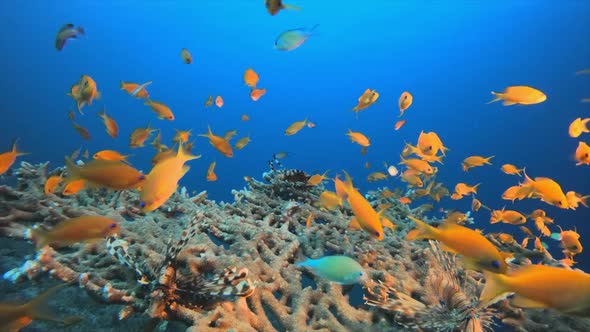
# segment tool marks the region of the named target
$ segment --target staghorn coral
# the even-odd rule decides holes
[[[26,257],[23,265],[5,273],[5,279],[18,282],[41,278],[45,275],[81,286],[93,299],[117,307],[119,320],[130,321],[139,316],[144,327],[165,329],[167,322],[183,321],[190,331],[359,331],[369,328],[381,331],[406,330],[410,328],[434,329],[446,319],[476,331],[479,323],[482,329],[489,327],[489,314],[515,329],[542,330],[551,323],[572,321],[555,315],[534,315],[503,302],[491,309],[475,310],[473,301],[479,292],[478,275],[467,274],[454,258],[430,248],[423,242],[406,242],[403,238],[412,225],[404,222],[405,216],[412,215],[422,218],[423,208],[411,208],[391,199],[385,216],[398,226],[395,233],[387,229],[384,241],[371,240],[364,232],[347,230],[352,211],[345,208],[328,213],[314,207],[324,185],[311,188],[284,178],[284,170],[264,173],[265,182],[250,180],[246,189],[233,191],[234,203],[218,203],[207,200],[205,191],[191,197],[183,189],[156,211],[145,215],[138,210],[138,194],[130,191],[116,193],[102,190],[86,190],[73,197],[45,196],[42,190],[45,177],[61,170],[47,174],[47,165],[28,165],[18,172],[16,187],[0,186],[0,235],[28,240],[31,228],[36,224],[50,227],[63,219],[88,214],[100,214],[121,220],[122,229],[120,236],[91,244],[82,244],[56,249],[46,247],[33,257]],[[305,256],[316,257],[332,254],[344,254],[355,258],[367,271],[370,279],[363,287],[365,293],[378,307],[360,304],[360,288],[333,284],[293,265]],[[315,220],[306,228],[306,219],[311,211]],[[588,327],[582,319],[574,321],[578,328]],[[376,206],[384,202],[376,199],[371,202]]]

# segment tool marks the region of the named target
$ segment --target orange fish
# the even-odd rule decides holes
[[[186,64],[191,64],[193,60],[192,57],[191,53],[185,48],[182,48],[180,56],[181,56],[182,61]]]
[[[65,158],[68,176],[63,182],[67,184],[73,181],[83,179],[88,185],[96,187],[103,187],[116,190],[121,190],[130,189],[138,187],[145,178],[143,174],[134,168],[122,162],[96,159],[92,160],[80,167],[76,166],[70,158]]]
[[[243,121],[249,121],[250,119],[250,117],[246,114],[242,114],[240,118],[242,122]]]
[[[446,155],[448,148],[444,146],[439,136],[435,132],[431,132],[425,133],[422,130],[418,138],[417,147],[421,153],[425,155],[432,156],[436,156],[439,150],[441,151],[442,155]]]
[[[140,84],[131,82],[126,82],[120,81],[120,88],[121,90],[125,90],[128,94],[132,95],[137,98],[144,99],[145,99],[149,98],[149,94],[147,90],[143,86],[140,90],[136,90],[140,87]],[[135,95],[132,94],[135,93]]]
[[[345,180],[344,187],[340,189],[346,192],[346,198],[352,210],[356,220],[362,229],[366,231],[370,236],[380,241],[384,239],[383,227],[381,221],[381,212],[377,213],[363,195],[358,192],[354,187],[350,176],[345,171],[346,182]]]
[[[399,164],[403,164],[410,169],[415,170],[417,173],[422,174],[430,175],[434,174],[434,168],[424,160],[412,158],[413,159],[405,159],[401,156],[400,155],[401,161]]]
[[[118,126],[114,119],[113,119],[106,114],[106,110],[105,109],[100,113],[98,113],[99,117],[103,120],[103,123],[105,127],[105,129],[108,135],[113,138],[117,138],[118,136]]]
[[[27,153],[17,151],[17,147],[16,146],[17,141],[16,139],[13,143],[12,148],[11,150],[0,154],[0,175],[4,174],[14,163],[17,157],[20,156],[26,155]]]
[[[316,186],[326,179],[328,171],[326,171],[322,174],[315,174],[310,177],[307,182],[307,185],[310,186]]]
[[[75,180],[70,182],[65,185],[63,190],[62,191],[62,195],[67,196],[76,195],[77,193],[85,188],[86,183],[83,178],[78,180]]]
[[[487,158],[479,156],[472,156],[465,158],[462,163],[463,172],[464,171],[468,172],[469,168],[481,166],[486,165],[491,165],[491,164],[490,160],[495,157],[493,156],[487,157]]]
[[[363,110],[367,108],[371,105],[376,102],[376,101],[379,97],[379,92],[378,94],[375,90],[367,89],[363,92],[363,93],[358,99],[358,104],[351,110],[354,111],[358,116],[358,112]]]
[[[397,117],[399,117],[403,116],[404,112],[410,107],[413,101],[413,96],[408,92],[403,92],[400,97],[398,103],[400,111],[400,115]]]
[[[254,89],[256,86],[259,80],[259,75],[251,68],[249,68],[245,70],[244,77],[244,83],[248,86]]]
[[[112,161],[118,161],[127,162],[127,158],[131,155],[123,155],[116,151],[112,150],[101,150],[93,155],[93,159],[98,159]]]
[[[91,138],[91,137],[88,130],[86,128],[79,125],[75,122],[72,121],[72,125],[73,127],[84,140],[90,140]]]
[[[488,104],[496,101],[503,100],[503,105],[508,106],[518,104],[525,105],[529,105],[536,104],[544,102],[547,98],[545,94],[539,90],[528,86],[511,86],[506,88],[503,93],[490,92],[496,97],[492,101],[488,102]]]
[[[408,204],[412,203],[412,200],[410,198],[406,197],[400,197],[399,200],[401,204]]]
[[[209,181],[216,181],[218,178],[214,171],[215,165],[216,167],[216,163],[214,160],[209,166],[206,175],[206,180]]]
[[[312,225],[311,224],[313,218],[313,215],[311,211],[310,211],[308,216],[306,220],[306,228],[308,228]]]
[[[520,213],[516,211],[512,210],[507,210],[504,209],[500,210],[495,210],[491,212],[491,216],[490,223],[494,224],[495,223],[501,222],[509,224],[518,225],[526,223],[526,217]]]
[[[589,146],[584,142],[579,142],[579,144],[575,152],[575,160],[577,161],[576,166],[577,166],[585,164],[586,165],[590,165],[590,146]]]
[[[143,212],[150,212],[162,206],[172,195],[177,190],[179,180],[189,171],[190,167],[185,165],[186,162],[201,157],[188,154],[186,155],[181,143],[179,145],[176,156],[165,159],[157,163],[146,177],[145,181],[143,182],[140,194],[140,205]]]
[[[145,142],[155,130],[151,128],[149,124],[146,128],[138,128],[134,129],[130,136],[130,141],[129,146],[133,148],[142,147],[143,147]]]
[[[295,122],[288,126],[284,133],[286,136],[290,136],[295,134],[301,130],[307,123],[307,118],[304,120]]]
[[[209,106],[213,105],[213,97],[210,95],[207,99],[205,103],[205,107],[211,107]]]
[[[62,182],[63,178],[60,176],[50,176],[46,181],[44,187],[44,191],[45,195],[49,195],[54,193],[57,186]]]
[[[249,134],[248,136],[241,138],[235,143],[234,147],[236,150],[240,150],[244,148],[251,140]]]
[[[524,266],[513,271],[508,276],[484,271],[485,285],[480,297],[481,306],[486,306],[501,295],[509,292],[517,294],[511,300],[513,305],[525,308],[552,308],[568,314],[582,314],[590,308],[590,275],[578,270],[571,270],[555,267],[535,264]]]
[[[343,181],[338,178],[338,175],[333,179],[335,187],[335,191],[338,197],[342,198],[342,199],[346,198],[347,194],[346,193],[346,185]]]
[[[87,75],[83,75],[78,82],[71,87],[71,91],[67,95],[71,97],[76,100],[77,106],[77,110],[82,114],[82,108],[86,105],[92,105],[93,100],[100,98],[100,93],[97,89],[96,83],[91,77]]]
[[[61,323],[68,325],[76,321],[80,321],[78,317],[70,317],[63,320],[55,319],[53,314],[48,313],[49,309],[48,299],[59,289],[67,285],[65,283],[53,287],[47,290],[29,302],[24,304],[4,303],[0,303],[0,328],[4,331],[8,331],[15,332],[29,325],[34,320],[46,320]]]
[[[372,182],[381,180],[385,180],[387,179],[387,175],[385,173],[381,172],[373,172],[367,176],[367,180],[368,182]]]
[[[229,138],[223,137],[218,136],[214,135],[209,126],[208,129],[208,133],[206,134],[201,134],[197,136],[199,136],[208,138],[211,145],[220,152],[220,153],[229,158],[233,158],[233,152],[231,146],[229,142]]]
[[[406,120],[404,119],[397,121],[394,126],[394,128],[395,130],[399,130],[406,122]]]
[[[566,193],[566,197],[568,204],[569,208],[575,210],[579,205],[580,204],[584,205],[585,207],[589,207],[588,204],[588,200],[590,197],[590,195],[584,196],[580,194],[573,191],[569,191]]]
[[[261,89],[255,88],[251,90],[250,94],[250,98],[254,101],[258,101],[262,96],[266,94],[266,88]]]
[[[590,133],[590,131],[587,126],[590,121],[590,118],[580,119],[582,118],[576,118],[570,125],[568,131],[569,136],[573,138],[577,138],[578,137],[583,133]]]
[[[39,228],[32,230],[33,234],[33,238],[36,244],[37,248],[41,248],[47,245],[55,244],[62,245],[69,245],[83,241],[94,240],[98,240],[102,238],[115,235],[120,231],[120,226],[118,222],[112,219],[100,216],[83,216],[72,218],[61,222],[50,230],[46,231]]]
[[[320,205],[321,209],[325,209],[326,210],[331,211],[335,209],[339,206],[342,207],[343,205],[341,196],[340,198],[337,193],[329,191],[323,191],[320,195],[318,203]]]
[[[152,101],[148,99],[143,105],[150,106],[152,109],[157,115],[159,119],[174,120],[175,118],[170,108],[166,105],[160,102]]]
[[[217,96],[215,99],[215,104],[218,108],[222,108],[224,104],[224,101],[222,97],[221,96]]]
[[[561,241],[560,245],[564,250],[562,252],[568,256],[572,256],[580,253],[584,250],[579,240],[580,236],[576,231],[572,230],[565,231],[558,226],[560,229],[560,233],[554,233],[550,235],[553,240]]]
[[[518,169],[515,165],[509,164],[505,164],[501,166],[501,170],[506,174],[511,175],[515,175],[522,176],[521,173],[524,170],[522,169]]]
[[[175,135],[173,139],[174,142],[185,144],[189,140],[191,133],[192,130],[182,131],[175,129],[176,134]]]
[[[534,189],[534,194],[538,196],[542,201],[548,204],[559,207],[563,209],[568,209],[568,203],[565,194],[558,183],[553,180],[549,178],[543,177],[537,177],[533,180],[525,174],[525,181],[523,184],[524,187],[530,187]]]
[[[468,269],[490,271],[501,273],[507,272],[507,265],[505,260],[510,254],[500,252],[492,243],[479,232],[453,223],[444,223],[437,228],[435,228],[409,215],[408,218],[417,224],[417,228],[409,232],[406,238],[408,240],[431,239],[440,241],[443,245],[444,250],[462,255]]]
[[[363,134],[359,132],[353,132],[349,129],[348,128],[348,132],[346,135],[350,137],[351,141],[360,145],[363,147],[366,147],[370,146],[370,140]]]

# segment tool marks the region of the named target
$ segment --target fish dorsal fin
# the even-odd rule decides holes
[[[511,301],[513,305],[520,307],[527,308],[543,308],[547,307],[547,305],[543,303],[530,299],[520,295],[516,294],[512,299]]]

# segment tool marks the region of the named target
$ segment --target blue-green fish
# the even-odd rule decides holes
[[[350,257],[344,256],[326,256],[318,259],[308,259],[305,261],[296,263],[297,266],[301,266],[311,268],[318,276],[340,284],[353,284],[365,280],[367,276],[360,264]]]
[[[316,25],[309,29],[305,28],[300,28],[288,30],[281,33],[277,38],[275,42],[275,48],[282,51],[290,51],[299,47],[312,35],[314,30],[320,25],[316,23]]]

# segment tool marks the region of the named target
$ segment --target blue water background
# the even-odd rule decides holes
[[[164,143],[170,144],[175,128],[205,133],[209,124],[217,135],[236,128],[240,137],[250,134],[253,142],[229,160],[211,147],[205,138],[196,137],[195,153],[203,153],[202,159],[190,162],[192,168],[180,183],[195,191],[207,190],[211,199],[232,201],[231,189],[244,187],[244,175],[260,178],[273,152],[284,151],[290,153],[284,165],[314,173],[331,169],[330,176],[343,169],[350,171],[362,193],[382,185],[405,186],[396,179],[370,184],[364,180],[369,171],[383,170],[382,163],[396,164],[405,141],[415,143],[420,131],[436,131],[450,149],[437,178],[452,189],[457,182],[482,183],[478,199],[495,210],[505,206],[527,213],[541,207],[565,229],[576,228],[582,235],[582,243],[588,245],[590,209],[561,210],[538,201],[506,202],[499,197],[507,187],[517,184],[518,178],[503,174],[498,168],[505,162],[527,167],[528,175],[552,177],[566,190],[590,194],[590,166],[575,166],[573,155],[579,140],[567,137],[568,124],[577,117],[590,117],[590,104],[580,103],[580,99],[590,97],[590,75],[574,75],[576,71],[590,67],[590,2],[580,1],[555,2],[543,1],[425,1],[291,1],[304,9],[300,11],[283,11],[271,18],[261,1],[4,1],[0,3],[0,53],[1,147],[7,151],[12,139],[20,136],[19,149],[32,153],[19,159],[34,162],[50,161],[53,167],[62,166],[63,156],[82,146],[93,152],[109,148],[132,154],[131,163],[148,173],[153,148],[133,149],[127,148],[129,132],[148,123],[162,130]],[[92,141],[83,141],[71,127],[66,113],[76,105],[66,94],[83,73],[94,77],[103,96],[75,120],[90,130]],[[530,85],[544,91],[549,99],[540,105],[503,107],[500,103],[486,105],[492,90],[499,91],[510,85]],[[157,119],[148,107],[119,89],[119,80],[139,82],[155,81],[148,89],[152,99],[169,104],[177,119],[172,122]],[[273,49],[274,39],[284,30],[310,26],[320,23],[316,33],[301,47],[289,53]],[[55,34],[63,23],[85,26],[87,36],[68,42],[62,53],[53,49]],[[241,76],[251,66],[261,75],[259,85],[269,92],[257,102],[252,101]],[[392,129],[398,114],[397,101],[402,91],[411,91],[415,101],[406,114],[407,124],[397,132]],[[350,110],[367,87],[380,92],[379,101],[356,117]],[[510,225],[490,225],[487,211],[476,213],[476,227],[488,232],[502,230],[523,237],[518,228]],[[493,165],[462,172],[460,162],[469,155],[495,155]],[[120,137],[114,141],[106,134],[97,113],[103,108],[120,123]],[[372,141],[366,157],[345,135],[348,128],[365,133]],[[290,137],[282,135],[287,125],[307,117],[318,125]],[[467,198],[457,202],[444,198],[437,208],[469,210],[471,201]],[[219,181],[212,183],[205,182],[206,167],[215,159]],[[203,107],[208,95],[223,95],[225,107]],[[195,61],[190,66],[180,62],[180,49],[189,48]],[[590,261],[587,251],[577,257],[581,268],[590,271]],[[556,257],[561,257],[556,242],[546,239]],[[242,113],[250,114],[250,122],[239,121]],[[369,170],[363,168],[366,160],[374,166]],[[590,141],[590,134],[584,134],[580,140]]]

